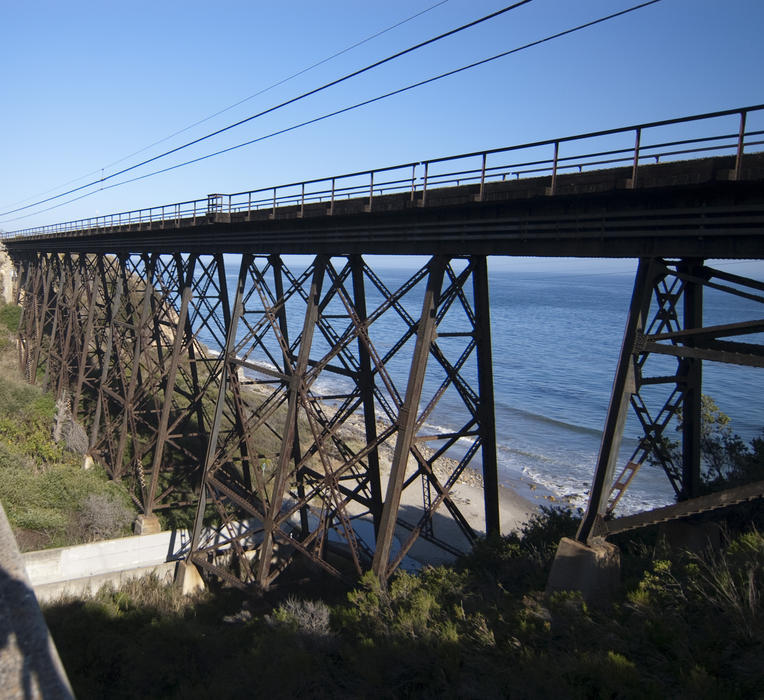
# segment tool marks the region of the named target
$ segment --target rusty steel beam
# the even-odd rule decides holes
[[[636,280],[631,309],[611,398],[611,402],[587,510],[577,536],[583,542],[610,530],[603,524],[606,516],[611,517],[619,501],[645,462],[661,465],[679,501],[697,498],[700,491],[703,456],[701,450],[702,418],[702,361],[756,365],[756,358],[764,356],[764,347],[754,343],[721,342],[717,338],[732,338],[760,332],[762,322],[760,318],[707,327],[703,320],[704,289],[711,289],[764,305],[764,286],[761,282],[712,269],[696,258],[674,260],[650,259],[641,261]],[[644,435],[624,469],[613,479],[620,437],[629,403],[633,408]],[[675,357],[676,366],[673,374],[650,376],[650,356]],[[672,421],[681,417],[679,451],[668,450],[665,432]],[[662,401],[641,394],[642,387],[666,387]],[[628,522],[652,522],[649,512],[635,517]],[[679,508],[669,512],[683,518],[689,511]],[[727,348],[741,349],[733,353]]]
[[[478,365],[478,390],[480,406],[480,422],[483,474],[484,502],[487,533],[497,535],[501,533],[499,507],[498,462],[497,463],[493,370],[491,343],[490,308],[487,261],[485,256],[479,256],[474,261],[475,267],[473,278],[475,301],[475,335],[477,343]]]
[[[398,433],[380,525],[372,567],[376,575],[382,579],[387,579],[391,552],[397,517],[410,453],[414,442],[416,421],[428,359],[436,328],[436,314],[445,271],[446,259],[442,257],[435,257],[430,263],[427,285],[417,330],[416,339],[404,402],[400,409],[398,417]]]
[[[477,534],[451,495],[463,471],[482,462],[486,532],[500,532],[487,264],[485,255],[438,255],[393,286],[359,254],[317,255],[306,269],[291,269],[279,254],[243,253],[231,299],[223,254],[148,252],[105,255],[66,252],[29,254],[18,262],[18,293],[23,306],[19,328],[19,358],[30,381],[42,371],[50,392],[73,397],[73,414],[87,424],[92,453],[115,479],[123,480],[138,507],[147,514],[178,507],[195,508],[190,558],[209,574],[268,589],[296,557],[306,557],[332,575],[354,577],[369,568],[386,581],[420,537],[452,554],[470,546]],[[698,259],[644,258],[640,263],[589,506],[578,538],[585,542],[601,530],[601,524],[647,459],[662,465],[679,498],[690,498],[698,489],[701,362],[710,353],[719,361],[764,355],[759,344],[732,341],[762,331],[761,318],[704,327],[701,304],[706,287],[764,304],[763,284],[711,269]],[[645,435],[623,473],[614,479],[620,437],[630,404]],[[681,464],[665,451],[664,432],[680,411],[685,415]],[[446,512],[464,536],[464,545],[439,535],[436,514]],[[650,374],[652,355],[676,355],[676,371]],[[433,431],[447,397],[454,430]],[[662,392],[660,401],[642,392],[647,387]],[[404,362],[410,366],[406,377],[397,368]]]
[[[374,398],[374,375],[372,368],[371,345],[366,326],[368,320],[363,259],[359,256],[351,256],[350,260],[355,308],[354,322],[358,330],[358,350],[359,366],[357,381],[362,402],[366,443],[373,447],[368,455],[368,469],[371,493],[371,512],[373,520],[375,536],[379,534],[382,505],[382,496],[375,403]]]
[[[263,587],[267,587],[273,543],[273,528],[282,505],[286,484],[292,470],[290,464],[297,420],[298,403],[305,400],[304,390],[301,386],[307,369],[312,340],[318,318],[319,302],[324,275],[328,259],[323,256],[315,261],[313,274],[304,321],[299,352],[289,377],[288,396],[284,430],[270,500],[269,509],[266,516],[264,538],[260,554],[256,581]]]
[[[599,453],[587,508],[576,537],[579,541],[588,542],[596,522],[605,516],[631,394],[636,392],[635,364],[633,355],[637,334],[645,328],[654,284],[659,273],[654,259],[641,259],[638,267],[619,360],[614,381]]]

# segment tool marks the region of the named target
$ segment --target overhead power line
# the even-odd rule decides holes
[[[226,107],[168,135],[132,153],[83,175],[69,180],[49,189],[16,202],[11,205],[19,204],[32,198],[45,195],[81,180],[103,172],[112,167],[146,151],[214,118],[221,115],[296,78],[322,65],[431,11],[442,5],[446,4],[449,0],[440,0],[440,1],[416,13],[358,41],[337,52],[310,65]]]
[[[533,0],[520,0],[512,4],[478,19],[455,28],[412,46],[297,96],[174,148],[101,178],[61,193],[18,208],[0,212],[0,216],[4,216],[35,207],[104,182],[216,136],[266,115],[356,77],[417,50],[499,16],[529,3]]]
[[[458,68],[357,103],[270,133],[251,140],[186,161],[142,175],[105,186],[97,191],[114,188],[167,172],[239,149],[244,147],[333,117],[440,80],[508,56],[608,21],[662,1],[663,0],[649,0],[625,9],[550,35],[540,39]],[[79,196],[40,211],[9,220],[14,221],[51,210],[82,199],[96,193],[93,191]]]

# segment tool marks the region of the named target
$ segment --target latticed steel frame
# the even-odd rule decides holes
[[[280,256],[243,255],[235,284],[228,282],[222,254],[33,254],[18,262],[18,296],[24,302],[19,332],[20,362],[31,382],[39,377],[50,391],[71,401],[73,414],[87,425],[91,451],[113,477],[126,483],[136,504],[147,514],[173,505],[197,508],[189,558],[207,571],[238,585],[269,586],[298,553],[336,575],[357,574],[371,566],[383,579],[389,576],[420,537],[453,552],[467,548],[476,535],[450,494],[459,476],[480,454],[485,485],[486,529],[499,531],[486,257],[435,257],[394,289],[359,256],[316,257],[307,269],[294,273]],[[439,536],[435,513],[445,507],[463,533],[463,546]],[[458,428],[448,434],[430,427],[445,396],[450,401],[449,414],[462,420]],[[404,490],[419,494],[420,507],[400,507]],[[387,484],[379,466],[384,453],[393,457]]]
[[[703,291],[708,288],[764,305],[764,283],[711,268],[699,259],[650,259],[640,261],[588,506],[577,536],[582,543],[609,531],[618,531],[618,524],[608,526],[604,520],[613,516],[616,505],[643,464],[648,460],[663,469],[679,501],[689,503],[673,514],[664,508],[651,517],[650,513],[626,518],[629,527],[657,522],[693,512],[691,503],[698,501],[698,512],[760,495],[764,484],[755,484],[739,493],[699,498],[701,482],[702,362],[707,361],[758,367],[764,367],[764,348],[759,344],[729,339],[764,332],[764,319],[758,318],[715,326],[706,326],[703,319]],[[620,476],[615,474],[625,422],[631,405],[644,434]],[[676,417],[681,417],[681,458],[667,448],[666,429]],[[659,365],[660,374],[656,374],[650,358],[675,358],[674,372],[667,372],[665,362]]]

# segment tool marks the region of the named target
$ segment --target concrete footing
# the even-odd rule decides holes
[[[606,604],[613,600],[620,586],[620,552],[617,546],[603,540],[588,546],[575,540],[563,538],[559,544],[546,589],[547,594],[564,590],[580,591],[588,604]]]
[[[179,587],[184,596],[206,588],[204,582],[197,568],[193,563],[186,561],[178,561],[175,576],[175,584]]]
[[[161,533],[161,526],[158,517],[155,515],[139,515],[134,522],[133,528],[136,535],[146,535]]]

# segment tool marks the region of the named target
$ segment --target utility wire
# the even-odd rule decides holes
[[[657,3],[663,0],[648,0],[618,12],[590,21],[495,55],[392,91],[323,115],[270,133],[248,141],[171,166],[109,185],[37,212],[12,219],[7,221],[14,221],[55,209],[94,194],[98,191],[114,188],[167,172],[223,154],[333,117],[440,80],[508,56],[605,22]]]
[[[132,158],[193,128],[227,112],[292,80],[362,45],[419,17],[448,2],[450,0],[441,0],[436,3],[351,45],[256,92],[218,111],[166,136],[130,154],[86,174],[70,180],[37,194],[14,203],[9,206],[21,203],[35,197],[44,195],[83,179],[92,176],[107,169]]]
[[[508,12],[533,1],[531,0],[519,0],[519,1],[490,14],[431,38],[327,83],[288,100],[238,121],[198,138],[104,177],[58,194],[18,208],[0,212],[0,216],[4,216],[37,206],[87,188],[143,166],[206,140],[325,90],[417,50]]]

